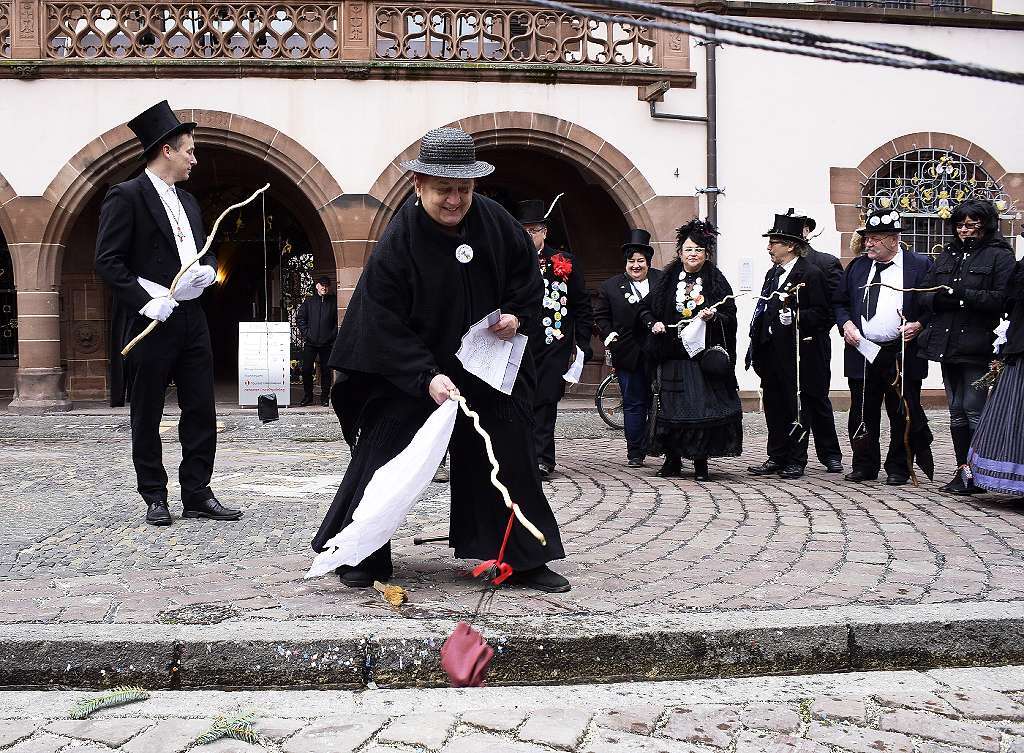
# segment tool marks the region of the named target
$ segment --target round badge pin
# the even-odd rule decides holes
[[[455,253],[456,259],[461,263],[465,264],[473,260],[474,252],[471,246],[467,244],[461,244],[456,248]]]

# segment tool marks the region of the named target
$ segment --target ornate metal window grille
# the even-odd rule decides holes
[[[18,358],[18,325],[16,301],[16,292],[14,282],[12,260],[5,242],[0,238],[0,360]]]
[[[292,360],[301,359],[304,341],[296,322],[298,309],[305,297],[309,295],[313,288],[314,254],[310,251],[296,251],[288,240],[282,248],[281,273],[282,306],[290,323]]]
[[[12,42],[12,33],[10,23],[10,12],[8,3],[0,3],[0,58],[10,58]]]
[[[916,252],[935,255],[941,252],[943,245],[953,239],[952,232],[945,221],[959,203],[969,199],[985,199],[993,202],[1000,214],[1004,236],[1012,237],[1020,223],[1020,215],[1007,193],[985,170],[982,165],[949,150],[937,149],[918,149],[895,157],[881,166],[865,184],[862,196],[864,210],[896,208],[905,220],[901,239]]]

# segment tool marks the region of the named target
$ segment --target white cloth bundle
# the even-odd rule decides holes
[[[310,578],[330,573],[341,565],[355,566],[391,539],[431,480],[447,449],[454,427],[459,405],[456,400],[448,400],[433,412],[405,449],[397,456],[377,470],[365,488],[362,498],[354,512],[352,522],[326,543],[322,552],[317,555],[305,577]]]

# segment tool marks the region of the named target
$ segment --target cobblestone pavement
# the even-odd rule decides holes
[[[0,693],[0,749],[14,753],[177,753],[210,728],[214,716],[253,712],[256,718],[253,728],[264,739],[257,745],[226,738],[192,749],[218,753],[246,753],[263,749],[288,753],[382,753],[386,751],[464,753],[817,753],[1020,753],[1024,747],[1024,667],[1006,667],[767,678],[564,687],[280,692],[156,691],[148,701],[98,711],[82,722],[68,719],[70,705],[94,693],[12,691]]]
[[[656,478],[653,467],[625,469],[623,440],[589,413],[566,413],[559,420],[559,473],[546,487],[562,529],[568,559],[555,565],[574,583],[569,595],[549,596],[510,588],[500,591],[492,610],[501,615],[616,613],[642,606],[648,611],[669,612],[1015,600],[1024,598],[1024,519],[1020,500],[994,494],[965,499],[941,495],[936,489],[951,471],[951,450],[941,414],[933,414],[940,481],[915,488],[848,484],[813,463],[801,480],[753,479],[743,469],[763,458],[764,434],[762,417],[748,414],[744,457],[712,462],[712,482]],[[298,414],[264,427],[250,414],[224,415],[214,488],[224,503],[247,510],[237,523],[179,520],[164,530],[146,526],[135,489],[124,416],[0,417],[2,451],[0,515],[0,622],[206,623],[245,618],[287,620],[339,615],[380,617],[392,614],[374,592],[346,590],[334,578],[302,579],[311,557],[308,544],[342,476],[349,455],[327,411]],[[396,581],[410,591],[403,617],[464,615],[477,601],[476,585],[443,544],[413,546],[412,536],[447,532],[447,487],[433,484],[395,541]],[[167,416],[165,458],[172,467],[178,452],[172,416]]]

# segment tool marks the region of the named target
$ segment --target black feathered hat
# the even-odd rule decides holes
[[[641,251],[649,264],[653,258],[654,250],[650,243],[650,233],[642,229],[637,228],[630,230],[630,234],[626,243],[622,247],[624,258],[628,260],[635,252]]]
[[[166,100],[165,100],[145,110],[126,124],[133,131],[142,145],[144,155],[148,155],[156,147],[179,134],[190,132],[198,125],[194,122],[180,122]]]

